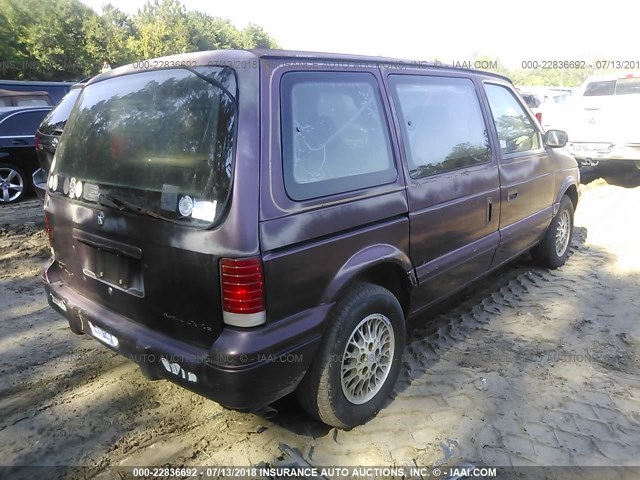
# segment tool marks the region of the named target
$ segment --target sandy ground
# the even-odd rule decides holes
[[[36,199],[0,209],[0,465],[88,465],[82,476],[112,478],[110,467],[133,465],[250,465],[283,459],[282,443],[296,449],[311,465],[640,465],[640,326],[638,322],[640,275],[640,250],[637,246],[640,230],[640,173],[618,172],[583,184],[571,257],[565,266],[553,272],[540,269],[525,258],[505,268],[428,315],[409,330],[406,365],[391,402],[374,420],[349,432],[333,430],[308,418],[290,397],[259,415],[227,411],[213,402],[164,381],[148,382],[133,364],[86,336],[72,335],[65,320],[48,308],[39,280],[39,268],[49,254],[39,205]],[[28,476],[25,471],[16,471],[11,477]]]

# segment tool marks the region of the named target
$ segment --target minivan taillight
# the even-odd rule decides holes
[[[536,115],[535,116],[539,123],[541,124],[542,122],[542,112],[538,112],[534,114]]]
[[[223,320],[225,324],[240,327],[250,327],[265,323],[266,317],[264,295],[264,280],[261,258],[248,258],[238,259],[222,258],[220,262],[220,271],[223,314]]]
[[[50,247],[53,247],[52,238],[52,232],[48,217],[45,213],[44,217],[45,227],[45,231],[46,231]]]
[[[55,257],[55,254],[53,246],[52,235],[52,229],[49,220],[48,216],[45,212],[44,218],[45,224],[45,229],[48,239],[51,253],[52,257]]]

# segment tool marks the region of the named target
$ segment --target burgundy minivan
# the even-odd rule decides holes
[[[576,161],[563,149],[567,135],[558,130],[543,132],[508,79],[491,73],[367,57],[276,51],[226,51],[185,54],[118,68],[89,80],[69,118],[48,178],[45,209],[52,254],[42,273],[50,305],[68,319],[72,332],[89,335],[139,364],[146,377],[167,379],[234,409],[255,410],[295,390],[308,413],[333,426],[346,429],[372,418],[388,397],[399,374],[407,320],[531,248],[539,262],[553,269],[565,263],[571,241],[579,178]]]

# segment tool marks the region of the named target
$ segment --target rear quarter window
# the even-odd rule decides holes
[[[291,72],[284,75],[281,82],[281,126],[284,180],[287,193],[293,200],[304,200],[393,182],[398,177],[392,153],[388,127],[376,78],[370,73],[330,72]]]

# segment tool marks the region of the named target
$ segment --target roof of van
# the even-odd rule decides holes
[[[304,60],[312,60],[316,59],[342,61],[343,62],[364,63],[387,64],[395,68],[409,67],[414,68],[436,68],[450,70],[463,71],[496,77],[512,83],[511,79],[504,75],[489,71],[469,68],[462,68],[439,62],[430,62],[411,59],[407,59],[388,57],[362,55],[319,52],[301,51],[266,49],[252,49],[251,52],[261,58],[290,58]]]
[[[585,83],[596,81],[608,81],[629,78],[636,78],[640,77],[640,72],[636,71],[621,71],[617,72],[592,75],[586,78]]]
[[[196,61],[202,64],[219,61],[233,65],[230,59],[239,58],[250,61],[251,57],[261,59],[289,59],[293,61],[311,61],[316,60],[340,62],[344,64],[348,62],[352,63],[385,64],[393,68],[413,68],[440,69],[452,71],[463,71],[496,78],[512,83],[508,77],[500,74],[483,70],[462,68],[441,63],[386,57],[317,52],[267,49],[237,50],[229,49],[184,53],[136,63],[153,65],[157,64],[162,65],[175,63],[178,69],[181,62],[187,62]],[[129,73],[133,73],[141,67],[130,64],[115,68],[107,72],[97,75],[89,80],[86,84],[93,84],[109,78]]]
[[[3,85],[28,86],[33,87],[33,86],[56,87],[66,87],[71,86],[74,82],[69,82],[47,81],[34,81],[12,80],[0,80],[0,84]]]
[[[3,89],[0,89],[0,97],[15,96],[49,96],[48,92],[44,91],[15,91]]]

